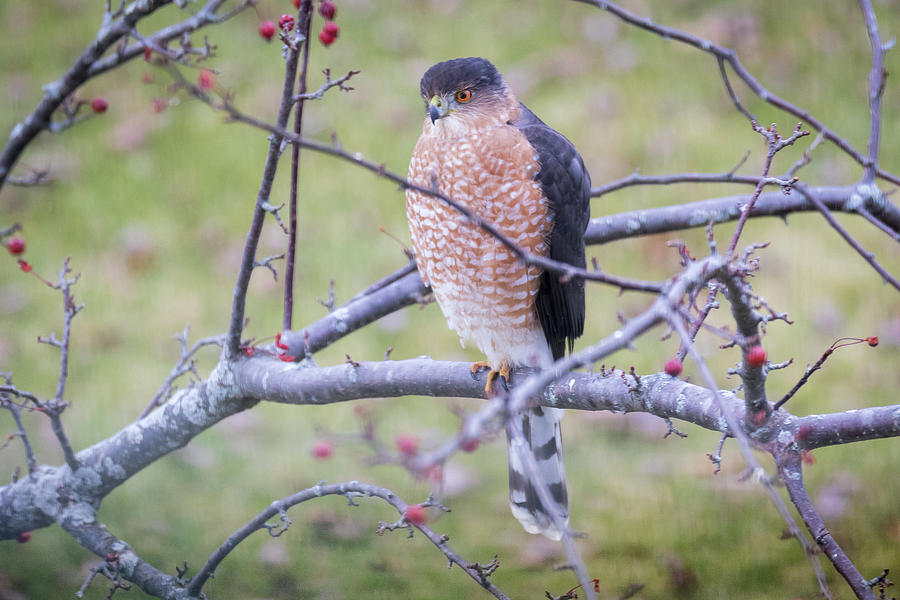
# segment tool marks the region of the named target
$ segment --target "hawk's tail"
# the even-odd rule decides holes
[[[521,426],[522,436],[514,435],[512,424],[507,427],[507,437],[509,461],[509,484],[510,504],[513,515],[520,521],[526,531],[533,534],[540,533],[553,540],[559,540],[562,536],[562,530],[568,526],[568,502],[559,423],[563,412],[559,409],[536,407],[513,417]],[[549,504],[543,501],[536,487],[537,483],[529,475],[533,470],[524,463],[529,455],[533,457],[536,468],[534,472],[547,489]]]

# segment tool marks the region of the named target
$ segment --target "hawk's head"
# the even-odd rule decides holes
[[[426,105],[427,118],[438,132],[459,134],[470,128],[482,127],[494,123],[505,123],[517,118],[518,103],[495,67],[483,58],[472,57],[455,59],[435,64],[426,71],[421,80],[420,91]]]

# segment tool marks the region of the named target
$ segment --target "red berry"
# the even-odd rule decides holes
[[[417,454],[419,447],[419,440],[417,437],[408,435],[398,435],[395,439],[395,444],[399,451],[403,454],[410,456]]]
[[[23,239],[18,237],[14,237],[8,240],[7,245],[8,250],[11,254],[16,255],[22,254],[25,250],[25,243]]]
[[[91,107],[94,113],[103,113],[107,111],[108,107],[108,103],[105,99],[101,97],[96,97],[91,102]]]
[[[292,0],[292,3],[295,8],[299,9],[301,0]]]
[[[665,362],[664,368],[665,372],[672,377],[676,377],[680,375],[682,371],[683,367],[681,360],[677,358],[672,358]]]
[[[336,11],[336,8],[334,4],[331,0],[321,0],[319,7],[319,12],[326,20],[330,21],[334,19]]]
[[[264,39],[269,40],[274,36],[276,29],[275,24],[271,21],[263,21],[259,26],[259,33]]]
[[[279,19],[278,25],[283,31],[288,32],[292,30],[294,26],[294,17],[289,14],[283,14]]]
[[[468,453],[474,452],[479,446],[479,442],[478,438],[468,438],[462,441],[461,446],[462,450]]]
[[[764,348],[760,346],[754,346],[748,351],[747,359],[749,366],[757,368],[763,366],[766,362],[767,354]]]
[[[339,27],[336,23],[332,22],[326,22],[323,26],[322,32],[334,38],[337,38],[339,34]]]
[[[148,62],[151,60],[152,54],[152,49],[149,47],[145,47],[144,50],[143,54],[144,60]]]
[[[879,341],[878,337],[876,336],[872,336],[865,338],[865,340],[869,346],[874,347],[878,345]]]
[[[421,526],[425,524],[427,520],[427,517],[425,507],[420,504],[408,506],[405,512],[404,516],[409,523],[417,526]]]
[[[167,104],[166,100],[159,98],[154,98],[152,104],[152,108],[155,113],[159,113],[163,111],[167,108]]]
[[[329,46],[335,41],[335,37],[329,35],[324,31],[319,33],[318,37],[321,43],[325,46]]]
[[[16,538],[17,542],[23,544],[28,542],[31,538],[31,532],[23,532]]]
[[[211,70],[203,69],[198,76],[198,83],[199,87],[205,90],[210,90],[215,86],[216,78],[215,74]]]
[[[333,448],[332,444],[324,440],[320,440],[313,446],[312,451],[312,455],[316,458],[322,460],[328,459],[333,453]]]
[[[21,270],[21,271],[26,272],[26,273],[31,271],[32,270],[32,266],[26,261],[22,259],[18,259],[18,265]]]

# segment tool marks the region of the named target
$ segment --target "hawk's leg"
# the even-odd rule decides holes
[[[499,376],[504,391],[509,392],[509,388],[508,384],[510,379],[510,364],[506,361],[502,361],[499,370],[494,370],[487,361],[479,361],[473,363],[470,369],[472,377],[477,380],[479,371],[486,368],[489,369],[484,389],[486,397],[490,398],[493,394],[492,389],[493,382]]]

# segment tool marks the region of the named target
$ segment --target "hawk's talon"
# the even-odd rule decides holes
[[[501,378],[501,384],[505,392],[509,393],[510,368],[510,363],[503,361],[500,367],[499,374]]]
[[[490,364],[486,361],[473,362],[470,368],[470,373],[474,381],[479,381],[478,375],[482,369],[490,369]],[[490,374],[489,377],[490,380]]]
[[[506,361],[502,362],[499,370],[494,370],[487,361],[480,361],[472,364],[470,369],[473,379],[478,380],[477,374],[482,369],[489,368],[484,389],[485,395],[488,399],[494,396],[492,388],[494,381],[499,377],[504,391],[509,393],[510,366]]]

